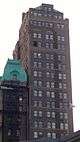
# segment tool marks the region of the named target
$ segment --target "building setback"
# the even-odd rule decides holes
[[[2,126],[2,142],[26,142],[27,138],[27,128],[28,124],[27,120],[28,113],[27,109],[28,105],[27,99],[28,95],[27,80],[27,76],[25,72],[21,66],[20,63],[20,61],[14,60],[8,60],[4,70],[4,72],[1,83],[1,90],[3,98],[3,105]]]
[[[25,71],[28,71],[29,77],[29,127],[28,131],[29,133],[28,140],[37,140],[35,139],[46,137],[55,139],[65,135],[73,132],[73,122],[72,101],[71,79],[70,53],[69,38],[69,20],[64,18],[62,13],[54,9],[53,5],[47,4],[42,4],[42,5],[36,8],[30,8],[28,12],[22,14],[22,22],[21,27],[19,33],[19,40],[16,45],[15,49],[13,53],[14,59],[20,59],[23,67],[25,68]]]

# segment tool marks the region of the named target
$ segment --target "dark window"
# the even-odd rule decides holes
[[[37,41],[33,41],[33,46],[38,47],[38,45]]]

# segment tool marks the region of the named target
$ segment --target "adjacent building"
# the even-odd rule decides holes
[[[0,142],[2,142],[2,105],[3,107],[2,102],[2,97],[1,88],[0,90]],[[0,77],[0,88],[1,86],[1,81],[2,77]]]
[[[53,5],[47,4],[42,4],[41,6],[34,8],[30,8],[28,12],[22,14],[22,22],[21,27],[19,33],[19,40],[16,45],[13,55],[14,59],[20,59],[23,67],[27,73],[28,70],[29,78],[29,99],[29,115],[28,119],[29,127],[28,131],[29,135],[28,136],[28,140],[34,140],[34,141],[38,139],[47,137],[48,138],[54,139],[58,138],[59,139],[63,136],[67,134],[69,134],[73,132],[73,121],[72,100],[71,78],[70,53],[69,36],[69,21],[68,19],[64,19],[64,17],[63,13],[58,11],[54,9]]]
[[[27,100],[28,96],[27,77],[27,75],[21,66],[20,61],[14,60],[8,60],[4,70],[4,72],[1,83],[1,93],[3,97],[3,106],[2,129],[2,141],[5,142],[26,142],[28,133],[27,129],[28,125],[28,104]]]

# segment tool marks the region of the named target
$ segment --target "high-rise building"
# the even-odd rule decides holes
[[[1,92],[3,99],[3,107],[2,124],[2,142],[26,142],[27,138],[27,128],[28,124],[27,120],[28,114],[27,107],[28,109],[28,104],[27,100],[28,95],[27,80],[27,76],[25,72],[21,66],[20,63],[20,61],[14,60],[8,60],[4,70],[4,72],[3,76],[1,80]]]
[[[28,12],[22,14],[22,22],[21,27],[19,33],[19,40],[16,45],[13,55],[15,59],[20,59],[22,63],[22,65],[25,69],[25,71],[28,71],[29,77],[29,131],[29,138],[27,139],[35,140],[39,138],[47,137],[50,138],[60,138],[60,137],[70,133],[73,132],[73,123],[72,102],[71,77],[70,55],[69,34],[69,21],[68,19],[64,19],[64,14],[54,9],[53,5],[47,4],[42,4],[42,5],[36,8],[30,8]]]

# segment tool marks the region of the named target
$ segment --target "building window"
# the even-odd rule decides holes
[[[50,82],[46,82],[46,87],[49,88],[50,88]]]
[[[39,71],[38,73],[39,77],[42,77],[42,73]]]
[[[35,95],[33,96],[37,96],[37,91],[35,89],[33,94]]]
[[[39,14],[37,15],[41,17],[43,15],[41,13],[37,13]]]
[[[65,124],[65,130],[69,129],[68,128],[68,124],[66,122]]]
[[[38,37],[39,38],[41,38],[41,34],[39,32]]]
[[[54,58],[53,54],[52,56],[51,54],[51,60],[55,59]]]
[[[49,69],[49,63],[46,63],[46,68]]]
[[[66,83],[63,83],[63,88],[66,89],[67,87]]]
[[[52,133],[52,138],[55,139],[56,139],[56,133]]]
[[[66,74],[63,74],[63,78],[65,81],[66,77]]]
[[[38,132],[34,132],[34,138],[38,138]]]
[[[55,108],[55,102],[52,102],[51,104],[52,108]]]
[[[37,67],[37,62],[34,62],[34,67]]]
[[[50,35],[50,39],[53,40],[53,35]]]
[[[47,115],[47,117],[50,117],[50,112],[48,110]]]
[[[41,53],[38,53],[38,58],[41,58]]]
[[[37,38],[37,33],[33,33],[33,37],[36,38]]]
[[[35,114],[33,114],[36,118],[37,116],[37,111],[32,112]]]
[[[43,126],[43,122],[39,122],[39,128],[42,128]]]
[[[54,78],[54,73],[51,73],[51,78]]]
[[[39,111],[39,117],[42,117],[42,111]]]
[[[60,107],[62,110],[63,106],[63,103],[60,102]]]
[[[51,70],[55,69],[54,68],[54,64],[52,62],[51,64]]]
[[[62,89],[62,83],[59,83],[59,89]]]
[[[61,37],[62,41],[64,41],[64,37]]]
[[[49,43],[46,43],[46,48],[49,48]]]
[[[8,136],[12,135],[11,134],[11,129],[9,129],[8,132]]]
[[[37,81],[34,81],[34,86],[37,87]]]
[[[59,94],[60,99],[63,99],[63,95],[64,94],[60,93]]]
[[[52,127],[54,130],[56,126],[54,122],[52,123]]]
[[[47,128],[51,128],[51,122],[48,122],[47,124]]]
[[[55,98],[55,93],[53,92],[51,92],[51,98]]]
[[[60,119],[63,119],[63,113],[60,113]]]
[[[58,39],[59,42],[61,37],[60,36],[57,37]]]
[[[38,126],[38,124],[36,120],[34,123],[34,127],[37,128]]]
[[[41,68],[42,64],[41,62],[38,62],[38,68]]]
[[[68,119],[68,113],[64,113],[64,119]]]
[[[33,46],[37,47],[38,45],[37,41],[33,41]]]
[[[50,73],[48,72],[46,72],[46,77],[50,77]]]
[[[51,133],[49,133],[51,132],[47,133],[47,137],[50,138],[51,137]]]
[[[40,87],[42,86],[42,81],[38,81],[39,88]]]
[[[52,118],[55,118],[55,112],[52,112]]]
[[[51,88],[54,88],[54,82],[51,82]]]
[[[37,71],[34,71],[34,77],[37,77]]]
[[[49,59],[49,54],[46,54],[46,59]]]
[[[59,79],[62,79],[62,75],[63,74],[59,73]]]
[[[34,58],[37,58],[37,53],[34,53]]]
[[[57,28],[60,29],[60,24],[57,24]]]
[[[48,90],[46,93],[48,98],[49,96],[50,98],[50,92]]]
[[[22,102],[23,100],[23,99],[20,95],[19,97],[19,101]]]
[[[64,27],[63,23],[61,26],[62,30]]]
[[[38,46],[40,49],[41,45],[41,42],[38,42]]]
[[[60,123],[60,129],[63,130],[64,128],[64,123]]]
[[[38,26],[41,26],[41,22],[38,22]]]
[[[47,102],[47,108],[50,108],[50,102]]]
[[[37,107],[37,101],[34,101],[34,107]]]
[[[52,23],[49,24],[51,29],[53,27],[53,23]]]
[[[42,103],[43,102],[39,101],[39,107],[42,107]]]
[[[67,99],[67,93],[64,93],[63,95],[64,99]]]
[[[42,97],[42,91],[39,91],[38,93],[39,97]]]
[[[37,14],[38,13],[33,13],[36,18]]]
[[[47,39],[49,39],[49,35],[46,34],[45,37]]]

